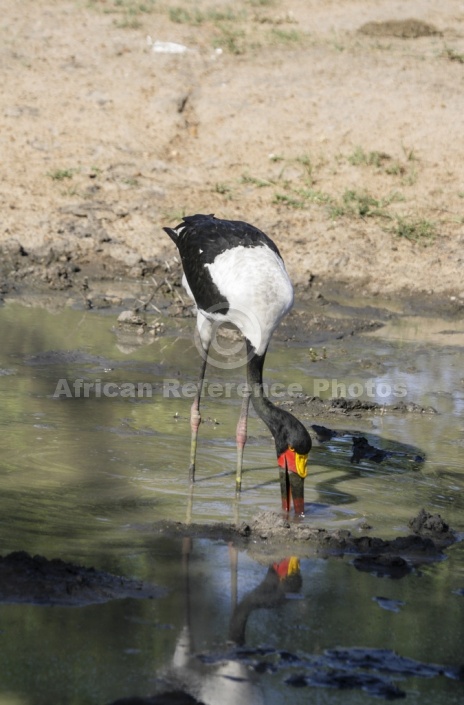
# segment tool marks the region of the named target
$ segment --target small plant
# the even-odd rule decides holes
[[[331,202],[329,199],[329,215],[333,218],[349,215],[362,218],[371,217],[391,218],[390,214],[385,210],[391,203],[404,200],[402,194],[396,191],[381,199],[377,199],[367,192],[347,189],[343,194],[341,202]]]
[[[305,202],[297,199],[287,194],[276,193],[274,198],[273,203],[278,205],[282,204],[295,209],[300,209],[305,207]]]
[[[275,0],[248,0],[248,4],[252,7],[270,7],[274,5],[275,4]]]
[[[297,189],[295,192],[307,201],[311,203],[316,203],[320,204],[325,203],[331,203],[331,197],[327,193],[313,189]]]
[[[114,0],[114,5],[119,7],[126,11],[133,13],[131,14],[144,13],[149,13],[153,12],[157,3],[157,0],[144,0],[142,3],[138,0]]]
[[[272,43],[287,44],[295,44],[301,42],[302,38],[302,34],[295,30],[286,30],[275,27],[271,29],[271,39]]]
[[[213,23],[228,22],[233,22],[239,20],[240,18],[234,11],[230,9],[224,10],[219,10],[211,8],[202,15],[203,19]]]
[[[406,168],[401,163],[397,161],[393,161],[392,163],[388,165],[385,169],[386,174],[397,176],[404,175],[406,171]]]
[[[183,220],[187,213],[185,209],[175,209],[171,210],[163,210],[163,216],[167,222],[179,222]]]
[[[415,242],[422,242],[425,240],[431,241],[436,235],[436,227],[433,222],[423,219],[410,219],[402,217],[397,217],[397,224],[394,232],[398,237],[402,237]]]
[[[444,52],[445,57],[449,59],[450,61],[454,61],[459,63],[464,64],[464,53],[460,53],[450,47],[445,47]]]
[[[139,185],[139,181],[134,177],[126,177],[122,179],[122,183],[130,187],[138,187]]]
[[[233,28],[229,25],[221,24],[217,25],[220,33],[213,42],[213,46],[216,48],[221,48],[232,54],[237,55],[243,54],[245,50],[245,45],[244,40],[245,36],[245,32],[240,29]]]
[[[346,190],[343,195],[343,202],[346,206],[348,211],[355,215],[362,217],[369,217],[379,214],[379,209],[381,206],[381,202],[366,192],[360,192],[353,190]]]
[[[345,51],[345,45],[340,42],[337,38],[336,38],[329,42],[329,44],[335,49],[335,51],[341,52]]]
[[[114,25],[120,29],[140,29],[142,26],[142,22],[137,17],[132,15],[129,13],[120,20],[115,22]]]
[[[60,193],[64,196],[69,197],[73,197],[80,196],[83,194],[76,188],[67,188],[69,189],[65,189]]]
[[[53,180],[58,181],[62,181],[66,179],[72,179],[74,174],[74,170],[70,169],[57,169],[46,174]]]
[[[180,24],[192,24],[192,17],[190,13],[184,8],[180,7],[174,7],[169,9],[169,18],[172,22]]]
[[[145,2],[138,3],[138,9],[140,13],[144,13],[148,14],[152,12],[153,12],[154,6],[156,4],[153,0],[149,0]]]
[[[311,160],[309,156],[305,155],[304,156],[298,157],[296,161],[300,163],[305,169],[308,181],[309,180],[312,184],[313,180],[313,165]]]
[[[211,8],[203,12],[202,10],[196,9],[192,12],[191,12],[183,7],[176,6],[169,9],[168,14],[171,21],[180,24],[189,24],[198,26],[208,22],[215,24],[223,22],[232,22],[240,18],[231,10],[219,10]]]
[[[408,162],[417,161],[417,158],[415,153],[414,148],[409,149],[405,145],[401,145],[406,158]]]
[[[337,218],[345,216],[347,213],[347,209],[342,204],[338,203],[331,203],[329,206],[328,211],[329,217],[333,219],[337,219]]]
[[[157,9],[157,0],[88,0],[89,6],[106,14],[112,14],[118,16],[114,20],[114,25],[119,28],[126,29],[140,29],[143,25],[141,18],[144,15],[152,13]]]
[[[325,347],[322,348],[322,352],[320,353],[319,353],[311,347],[308,350],[310,362],[314,362],[327,359],[327,352]]]
[[[418,178],[418,174],[417,169],[413,167],[407,174],[405,174],[403,180],[402,178],[402,183],[407,186],[412,186],[416,183]]]
[[[224,183],[216,183],[214,190],[217,193],[221,195],[230,195],[232,191],[231,187],[228,185]]]
[[[390,155],[384,152],[375,151],[365,152],[362,147],[358,146],[348,158],[349,163],[355,166],[364,165],[380,168],[382,167],[384,162],[391,159]]]
[[[272,186],[273,182],[246,175],[246,174],[241,177],[241,182],[244,184],[249,184],[257,186],[258,188],[262,188]]]

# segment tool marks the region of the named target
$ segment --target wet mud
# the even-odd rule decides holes
[[[346,529],[329,530],[308,524],[308,517],[304,522],[296,518],[292,519],[272,511],[260,512],[253,521],[236,524],[217,523],[213,525],[194,523],[190,524],[179,522],[161,522],[155,525],[155,530],[172,535],[221,540],[243,547],[259,545],[259,549],[275,553],[281,551],[284,546],[291,546],[291,550],[305,556],[305,549],[311,554],[335,555],[352,554],[357,557],[354,564],[358,569],[399,577],[408,574],[411,565],[416,565],[420,562],[443,558],[443,551],[457,540],[457,535],[438,514],[432,515],[423,509],[409,521],[410,534],[390,539],[366,535],[356,536]]]
[[[391,404],[387,403],[383,404],[378,402],[368,400],[339,397],[324,399],[318,396],[301,395],[284,400],[280,405],[291,411],[293,409],[304,418],[315,418],[326,419],[344,416],[357,416],[391,413],[400,414],[427,414],[432,415],[438,413],[433,406],[425,407],[413,402],[397,401]],[[317,438],[321,442],[344,434],[333,430],[325,428],[316,424],[312,426]]]
[[[459,667],[426,663],[403,657],[391,650],[353,647],[329,649],[320,654],[304,654],[264,647],[252,648],[244,646],[232,648],[226,651],[202,653],[192,657],[203,667],[205,676],[211,670],[233,664],[239,664],[257,677],[264,674],[280,674],[288,687],[290,698],[292,688],[316,687],[343,690],[359,690],[374,697],[390,700],[404,699],[407,695],[403,679],[418,678],[430,679],[442,677],[460,681],[464,681],[464,666]],[[182,691],[174,691],[147,698],[125,698],[115,701],[110,705],[201,705],[201,701]]]
[[[239,680],[243,684],[259,684],[259,678],[277,674],[288,689],[288,697],[292,697],[292,689],[321,688],[342,691],[359,691],[380,699],[393,700],[405,698],[410,690],[407,680],[444,678],[456,681],[464,681],[464,665],[430,663],[402,656],[392,649],[358,647],[325,649],[311,653],[264,646],[246,646],[247,621],[255,610],[276,609],[290,599],[297,599],[302,586],[297,560],[287,559],[270,565],[262,581],[243,595],[231,613],[227,643],[224,648],[190,653],[186,669],[197,676],[196,685],[173,674],[167,682],[173,690],[149,697],[128,697],[115,701],[110,705],[202,705],[202,684],[212,678]],[[349,532],[328,532],[314,540],[321,547],[329,540],[333,551],[369,551],[356,557],[354,562],[364,559],[372,561],[369,568],[383,566],[386,572],[375,572],[380,577],[403,577],[397,572],[407,565],[406,574],[425,549],[427,560],[442,558],[443,549],[455,540],[455,534],[441,517],[422,510],[408,522],[413,535],[388,541],[376,538],[367,544],[347,541]],[[238,544],[246,537],[249,548],[266,543],[274,556],[282,547],[278,537],[288,539],[288,532],[297,533],[305,528],[288,522],[270,512],[262,515],[250,526],[229,527],[217,525],[213,527],[182,524],[158,526],[163,532],[208,538]],[[372,599],[384,610],[399,613],[405,602],[379,596]],[[292,552],[298,553],[297,542],[310,540],[305,533],[290,542]],[[392,549],[403,552],[406,557],[391,554]],[[369,553],[375,547],[376,555]],[[291,566],[293,560],[297,568]]]
[[[51,560],[39,555],[33,556],[23,551],[17,551],[0,558],[0,602],[17,603],[27,603],[45,605],[80,606],[107,602],[111,600],[128,598],[143,599],[151,599],[163,597],[166,593],[162,588],[141,581],[74,564],[58,559]]]
[[[296,554],[317,553],[325,556],[351,554],[355,556],[353,564],[358,570],[371,572],[381,577],[402,578],[421,562],[443,558],[443,551],[457,540],[456,534],[438,514],[432,515],[422,509],[409,523],[411,534],[388,540],[373,536],[353,536],[351,532],[344,529],[331,531],[288,519],[274,512],[261,512],[251,523],[229,524],[190,524],[166,521],[155,524],[154,531],[165,535],[220,540],[244,549],[250,548],[274,555],[285,548]],[[154,585],[56,559],[50,560],[42,556],[32,556],[22,550],[0,558],[0,602],[11,602],[71,606],[91,604],[126,598],[150,599],[162,597],[166,594],[163,589]]]
[[[89,236],[82,234],[28,250],[17,240],[13,238],[0,244],[0,301],[6,297],[19,299],[33,296],[37,299],[65,295],[69,301],[88,309],[102,309],[128,306],[134,316],[133,323],[147,325],[145,314],[155,311],[165,317],[179,318],[193,316],[192,307],[181,285],[182,269],[176,258],[156,257],[147,260],[133,252],[128,252],[126,258],[114,259],[105,248],[109,241],[103,237],[102,246],[89,255],[87,248],[81,246],[81,239]],[[398,303],[404,314],[439,315],[452,318],[462,315],[464,304],[458,298],[422,292],[400,291],[382,298],[378,306],[353,306],[345,302],[364,293],[359,283],[312,275],[306,281],[295,284],[297,306],[282,322],[275,334],[277,339],[318,345],[331,340],[340,340],[364,332],[376,330],[397,315]],[[144,291],[145,302],[130,292],[135,289]],[[115,293],[114,283],[121,283],[120,293]]]

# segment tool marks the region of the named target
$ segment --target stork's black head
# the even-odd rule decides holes
[[[292,498],[296,515],[304,516],[304,481],[307,474],[307,458],[312,445],[310,436],[304,425],[289,413],[279,409],[280,423],[274,436],[278,461],[280,468],[280,480],[282,500],[282,507],[285,512],[290,511],[290,502]]]
[[[311,438],[307,430],[301,422],[288,412],[280,408],[276,409],[276,413],[273,419],[273,432],[279,466],[298,473],[301,478],[306,477],[307,472],[306,468],[307,458],[312,445]]]

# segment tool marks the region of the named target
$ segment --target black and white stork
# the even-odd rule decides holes
[[[244,446],[247,438],[247,421],[250,395],[255,410],[273,435],[279,467],[283,510],[289,512],[292,497],[295,513],[301,516],[304,512],[304,481],[308,454],[311,448],[311,438],[305,426],[289,412],[274,405],[266,395],[263,388],[263,368],[266,352],[274,330],[293,304],[293,288],[278,249],[272,240],[260,230],[246,222],[222,220],[210,215],[199,214],[186,217],[174,228],[164,228],[179,250],[184,272],[182,283],[197,307],[197,328],[204,353],[196,395],[191,408],[191,436],[190,481],[194,482],[198,429],[201,421],[200,401],[207,360],[215,322],[228,322],[234,324],[244,336],[247,348],[248,392],[244,396],[236,433],[237,449],[237,465],[236,488],[240,492]]]

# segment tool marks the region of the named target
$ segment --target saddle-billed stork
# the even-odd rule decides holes
[[[184,272],[182,283],[197,307],[197,328],[204,353],[197,390],[191,409],[191,449],[189,477],[194,482],[198,429],[201,421],[200,401],[214,322],[231,322],[243,333],[246,342],[248,387],[244,396],[236,433],[237,455],[236,489],[240,492],[244,446],[247,438],[247,421],[250,395],[255,410],[273,435],[279,467],[283,510],[289,512],[292,497],[295,513],[301,516],[304,512],[304,482],[307,472],[307,457],[311,447],[311,438],[305,426],[286,410],[276,407],[263,392],[263,367],[267,348],[274,330],[293,304],[293,288],[278,248],[268,236],[255,227],[245,222],[222,220],[210,215],[197,214],[185,217],[175,228],[163,228],[178,248]]]

